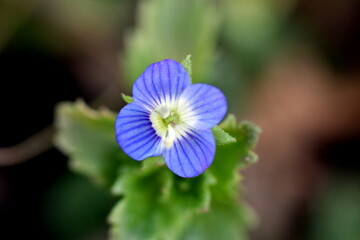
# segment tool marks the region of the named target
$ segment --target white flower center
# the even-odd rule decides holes
[[[171,103],[163,103],[153,109],[150,115],[150,119],[152,123],[152,126],[155,130],[158,136],[162,137],[163,146],[166,148],[171,148],[173,145],[176,139],[181,138],[186,135],[187,130],[192,128],[194,121],[193,112],[188,104],[184,101],[179,100]]]

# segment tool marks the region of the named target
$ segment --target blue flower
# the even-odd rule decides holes
[[[182,177],[194,177],[204,172],[211,164],[214,158],[215,150],[215,141],[211,129],[223,119],[227,110],[226,98],[220,90],[207,84],[191,84],[189,76],[181,64],[171,59],[167,59],[148,66],[144,73],[136,80],[133,86],[133,102],[125,106],[118,115],[115,123],[116,139],[122,150],[132,158],[139,161],[149,157],[162,156],[170,170]]]

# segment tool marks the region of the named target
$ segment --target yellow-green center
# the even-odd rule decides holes
[[[171,112],[169,116],[164,119],[163,118],[163,122],[167,127],[170,124],[174,125],[173,126],[181,123],[180,119],[177,113],[173,111],[174,112]]]
[[[178,113],[176,110],[167,108],[168,107],[160,107],[152,112],[150,116],[150,119],[152,123],[152,126],[156,132],[158,136],[160,136],[164,141],[165,147],[166,147],[170,148],[172,145],[176,137],[175,130],[176,126],[182,123],[182,122]]]

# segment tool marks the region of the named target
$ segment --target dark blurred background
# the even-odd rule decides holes
[[[263,131],[256,151],[260,157],[260,161],[243,172],[246,197],[258,216],[257,224],[251,231],[251,239],[267,240],[298,239],[356,240],[360,238],[360,12],[360,2],[355,0],[336,1],[310,0],[221,0],[211,2],[224,10],[216,41],[216,58],[211,81],[220,87],[228,97],[230,108],[239,118],[254,121]],[[67,167],[67,158],[52,147],[54,106],[58,103],[82,98],[94,107],[104,105],[117,112],[124,104],[120,97],[120,92],[131,93],[130,80],[124,68],[125,36],[137,26],[139,1],[123,0],[51,0],[0,0],[0,102],[1,106],[0,139],[0,239],[105,239],[107,234],[106,218],[115,200],[101,189],[94,186],[86,179],[70,172]]]

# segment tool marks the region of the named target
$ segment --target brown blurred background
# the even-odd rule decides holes
[[[263,131],[256,151],[260,157],[260,161],[243,172],[246,197],[258,216],[257,224],[251,232],[251,239],[267,240],[300,239],[355,240],[360,239],[360,83],[360,2],[355,0],[331,1],[320,0],[224,1],[212,1],[218,8],[226,6],[216,39],[216,57],[213,78],[208,81],[220,87],[228,96],[230,109],[241,119],[248,119],[259,125]],[[52,0],[0,0],[0,78],[1,84],[0,165],[0,239],[103,239],[106,234],[106,216],[114,200],[79,177],[68,172],[67,159],[51,146],[53,109],[58,102],[82,98],[95,107],[102,105],[116,111],[124,104],[119,96],[121,92],[130,93],[130,81],[123,63],[127,47],[125,39],[131,30],[137,27],[139,15],[139,1],[121,0],[98,1],[94,0]],[[84,211],[94,207],[94,212],[69,222],[70,218],[82,207]],[[79,199],[61,199],[79,191],[85,191]],[[84,196],[93,199],[85,207],[81,202]],[[74,184],[72,189],[65,188],[66,184]],[[56,203],[65,204],[54,210]]]

